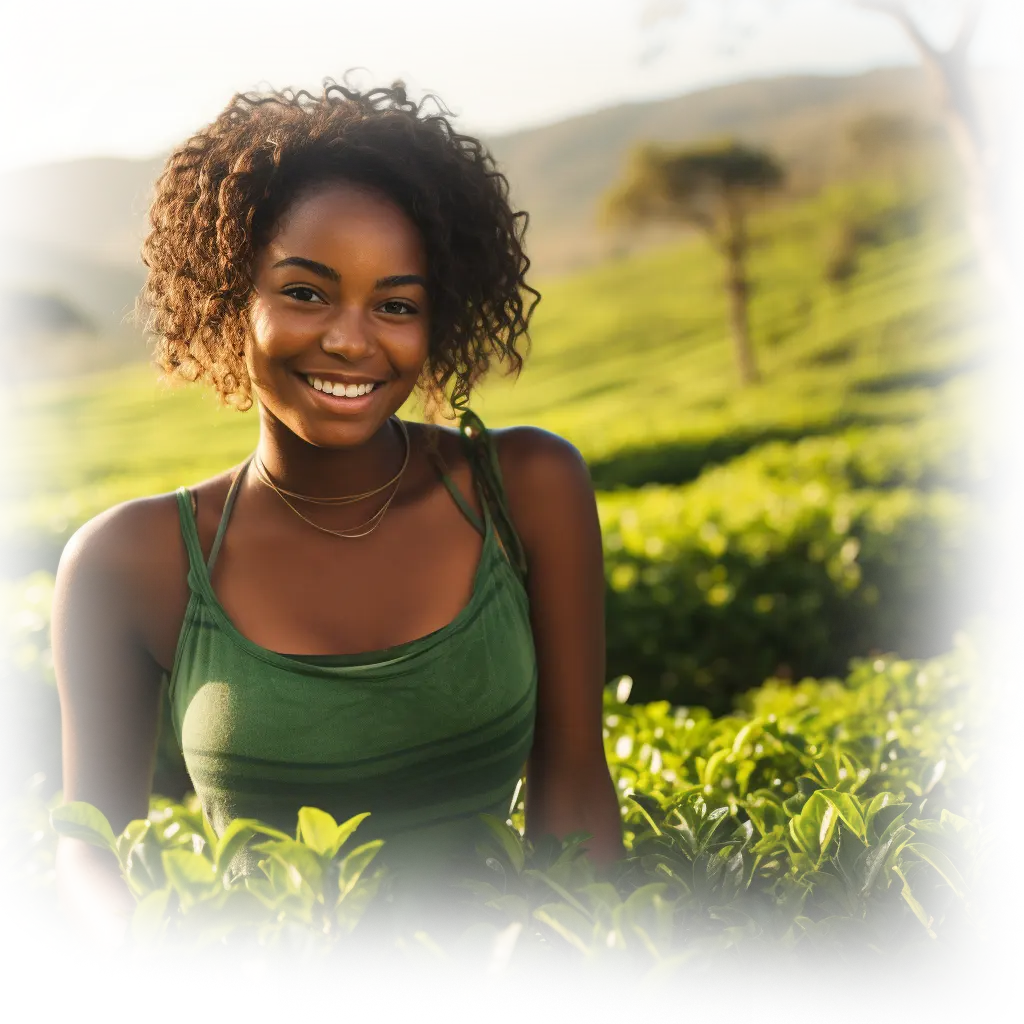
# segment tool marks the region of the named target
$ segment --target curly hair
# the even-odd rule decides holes
[[[426,251],[431,320],[428,356],[419,385],[429,405],[465,408],[473,387],[496,360],[516,375],[521,370],[530,317],[541,295],[524,281],[530,264],[522,246],[528,215],[510,208],[508,182],[479,140],[454,132],[448,110],[432,95],[413,103],[401,82],[363,92],[327,79],[320,96],[294,90],[237,94],[213,123],[190,138],[171,155],[157,183],[142,255],[149,274],[141,297],[158,364],[168,376],[209,382],[226,402],[244,410],[253,404],[245,352],[255,259],[292,203],[308,190],[337,179],[372,187],[397,204],[420,231]]]

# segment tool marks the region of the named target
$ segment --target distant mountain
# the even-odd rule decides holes
[[[142,334],[128,321],[137,295],[145,280],[145,266],[121,267],[97,262],[64,249],[8,234],[0,234],[0,281],[8,282],[17,281],[57,288],[96,323],[97,336],[86,340],[76,338],[63,345],[52,346],[19,376],[27,381],[62,373],[86,372],[146,358]]]
[[[658,101],[625,104],[544,127],[536,128],[489,140],[495,157],[508,175],[516,202],[531,215],[531,251],[541,273],[569,270],[607,255],[614,242],[598,229],[595,214],[600,196],[618,177],[629,149],[641,141],[684,143],[728,136],[769,147],[787,164],[792,186],[798,190],[814,189],[842,163],[846,126],[866,113],[885,112],[926,119],[929,107],[924,78],[915,68],[882,69],[851,77],[798,76],[741,82]]]
[[[792,187],[808,191],[830,176],[842,162],[846,126],[860,115],[885,111],[928,119],[925,83],[917,69],[882,69],[851,77],[798,76],[751,81],[708,89],[665,100],[624,104],[557,123],[486,140],[509,179],[516,204],[531,213],[527,245],[538,277],[565,272],[604,258],[623,244],[597,227],[596,213],[600,195],[617,177],[629,148],[640,141],[686,142],[727,135],[770,147],[789,165]],[[163,157],[148,160],[90,159],[0,174],[0,286],[23,311],[46,306],[25,296],[59,296],[71,311],[112,341],[110,358],[144,358],[144,350],[129,314],[144,276],[138,257],[152,185],[162,166]]]

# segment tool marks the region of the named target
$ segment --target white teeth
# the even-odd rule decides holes
[[[372,383],[351,384],[347,385],[341,382],[334,382],[310,376],[306,376],[307,382],[314,388],[325,393],[350,398],[360,397],[371,392],[376,385]]]

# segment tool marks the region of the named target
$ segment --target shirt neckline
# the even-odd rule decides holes
[[[488,588],[484,570],[494,558],[494,527],[485,502],[483,507],[485,528],[481,552],[474,575],[470,598],[451,621],[427,634],[386,648],[346,654],[286,654],[263,647],[245,636],[234,624],[215,593],[205,564],[190,565],[189,578],[191,588],[199,594],[227,637],[237,646],[252,656],[269,663],[294,671],[298,669],[326,670],[345,667],[377,667],[404,660],[437,644],[451,634],[458,632],[475,617]],[[197,551],[201,549],[194,517],[189,515],[186,522]]]

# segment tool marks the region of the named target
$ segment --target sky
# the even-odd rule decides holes
[[[887,17],[859,10],[851,0],[520,0],[511,3],[488,0],[307,0],[245,0],[135,0],[130,4],[100,0],[7,4],[0,47],[0,83],[5,97],[0,170],[87,156],[148,157],[163,152],[215,117],[234,92],[268,85],[318,88],[323,78],[362,67],[361,82],[379,84],[401,77],[414,93],[434,91],[459,115],[463,130],[493,136],[629,100],[669,96],[728,81],[797,72],[838,74],[915,61],[915,54],[901,30]],[[982,62],[1004,60],[1014,43],[1024,43],[1018,0],[993,0],[974,49]],[[911,0],[938,40],[949,35],[957,0]],[[678,18],[651,19],[651,11],[680,8]]]

